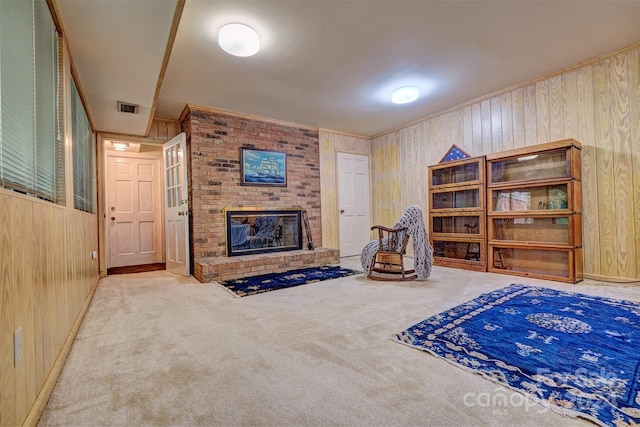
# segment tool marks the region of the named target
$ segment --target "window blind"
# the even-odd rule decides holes
[[[4,186],[32,194],[35,190],[35,145],[34,141],[35,131],[35,90],[34,85],[35,71],[33,54],[34,50],[33,23],[33,3],[29,1],[0,1],[0,46],[1,62],[0,67],[2,134],[0,151],[2,152],[2,181]]]
[[[64,146],[61,128],[63,109],[59,101],[61,94],[61,75],[62,58],[60,54],[59,38],[46,1],[4,1],[0,1],[0,186],[58,203],[64,200]]]
[[[72,140],[74,205],[75,208],[87,212],[95,213],[95,150],[95,141],[94,136],[75,83],[72,80],[71,87]]]
[[[56,73],[57,57],[57,42],[56,31],[46,1],[35,1],[34,8],[35,62],[36,66],[35,75],[35,97],[36,101],[35,116],[35,168],[36,192],[54,201],[56,194],[55,174],[56,170],[56,97],[57,77]]]

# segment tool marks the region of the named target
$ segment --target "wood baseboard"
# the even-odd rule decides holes
[[[629,284],[636,283],[640,284],[640,278],[628,278],[609,276],[594,274],[587,274],[583,274],[585,279],[614,283],[625,284]]]
[[[54,363],[43,385],[27,415],[22,425],[32,427],[36,427],[56,384],[76,335],[97,288],[99,277],[96,277],[95,281],[90,291],[80,312],[76,318],[59,354]]]

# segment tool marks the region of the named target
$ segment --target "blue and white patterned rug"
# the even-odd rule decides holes
[[[337,266],[321,266],[288,271],[280,273],[271,273],[263,275],[218,282],[221,285],[236,296],[242,297],[301,285],[309,283],[322,281],[361,273],[361,272]]]
[[[586,418],[599,424],[619,427],[640,425],[640,303],[515,284],[487,294],[425,320],[394,336],[399,342],[431,353],[475,373],[523,393],[532,399],[559,413]]]

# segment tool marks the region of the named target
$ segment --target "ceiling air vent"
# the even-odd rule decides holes
[[[139,110],[139,105],[118,101],[117,103],[117,107],[119,112],[135,114],[138,114]]]

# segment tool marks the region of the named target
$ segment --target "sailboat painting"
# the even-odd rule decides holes
[[[267,150],[241,148],[241,185],[287,186],[286,171],[286,153]]]

